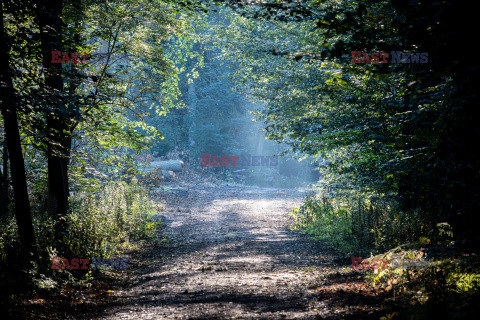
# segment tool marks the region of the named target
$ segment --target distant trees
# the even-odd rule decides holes
[[[179,94],[177,98],[178,108],[174,109],[167,115],[152,115],[150,123],[162,131],[165,137],[165,141],[159,141],[153,145],[152,150],[164,155],[176,147],[189,150],[191,156],[200,159],[200,154],[208,152],[213,153],[225,153],[238,152],[245,146],[245,142],[240,135],[249,121],[247,109],[251,105],[246,100],[243,94],[234,90],[235,85],[227,75],[236,72],[236,67],[231,63],[218,58],[221,53],[220,49],[213,46],[207,28],[213,15],[209,15],[204,21],[200,21],[190,30],[191,36],[186,39],[181,36],[168,52],[176,63],[178,69],[183,71],[179,74]]]

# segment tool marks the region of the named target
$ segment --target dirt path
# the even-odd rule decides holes
[[[202,187],[178,188],[169,192],[163,235],[172,240],[161,246],[153,247],[139,259],[141,265],[129,289],[120,290],[116,293],[118,299],[104,309],[101,319],[310,319],[337,318],[333,307],[337,298],[342,298],[342,311],[357,307],[357,301],[345,306],[345,298],[336,294],[331,297],[319,293],[317,288],[330,276],[339,275],[331,259],[319,245],[287,230],[289,210],[300,204],[303,198],[302,193],[292,189],[284,189],[240,187]],[[365,301],[360,301],[366,314]]]

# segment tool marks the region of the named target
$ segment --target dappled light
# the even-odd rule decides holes
[[[0,13],[0,319],[223,319],[377,319],[382,320],[477,319],[480,314],[480,159],[476,155],[480,145],[478,116],[480,68],[474,37],[478,18],[473,6],[465,1],[233,0],[101,0],[93,1],[1,0]]]

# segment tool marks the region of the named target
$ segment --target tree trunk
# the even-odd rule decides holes
[[[60,224],[57,231],[61,232],[65,231],[66,226],[65,221],[65,217],[67,213],[69,190],[68,169],[71,146],[71,124],[72,120],[63,100],[63,87],[64,83],[63,79],[61,63],[52,63],[51,51],[63,51],[62,37],[63,22],[60,16],[63,6],[63,0],[45,1],[39,0],[36,14],[39,27],[43,60],[43,64],[45,69],[45,84],[47,97],[50,98],[49,102],[50,110],[46,110],[47,130],[47,157],[48,165],[47,206],[49,214],[55,218]]]
[[[196,118],[196,108],[197,98],[195,90],[195,85],[193,81],[189,84],[188,89],[188,104],[191,121],[191,125],[190,125],[188,133],[189,143],[190,147],[195,145],[195,141],[194,136],[196,124],[195,120]]]
[[[35,239],[29,202],[24,161],[21,145],[20,138],[17,115],[17,101],[14,90],[10,69],[9,57],[3,18],[3,2],[0,2],[0,84],[1,110],[3,119],[8,152],[10,160],[10,169],[14,194],[15,213],[20,236],[21,250],[30,259],[36,258]]]
[[[9,184],[8,179],[8,151],[6,141],[6,137],[3,142],[2,155],[2,171],[0,177],[0,217],[3,217],[7,215],[10,202],[8,191]]]

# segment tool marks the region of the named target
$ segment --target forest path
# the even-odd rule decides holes
[[[288,230],[288,213],[292,208],[301,204],[303,193],[293,189],[258,188],[250,187],[197,187],[170,189],[164,218],[165,226],[161,236],[172,240],[144,252],[139,259],[141,266],[137,270],[130,288],[117,292],[118,300],[105,307],[101,319],[312,319],[337,318],[329,306],[339,295],[326,296],[319,293],[317,289],[328,277],[338,275],[331,257],[326,255],[321,245]],[[345,283],[346,279],[342,278],[340,282]]]

